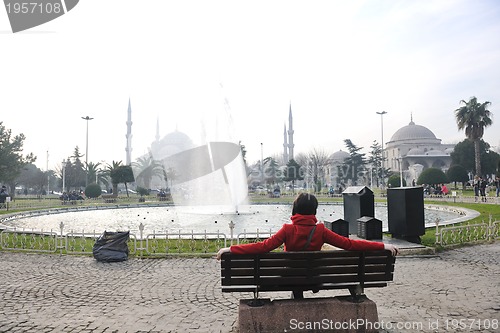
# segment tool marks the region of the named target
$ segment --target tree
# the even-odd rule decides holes
[[[66,165],[65,171],[66,179],[66,187],[79,189],[80,188],[85,187],[86,179],[87,174],[84,165],[80,159],[83,155],[79,153],[79,148],[80,147],[76,146],[72,155]]]
[[[386,160],[383,156],[382,152],[382,148],[380,144],[375,140],[370,147],[371,148],[370,155],[367,162],[370,164],[375,171],[376,176],[377,186],[379,186],[379,181],[385,179],[390,172],[390,169],[382,168],[382,162]]]
[[[6,129],[2,122],[0,122],[0,182],[6,182],[11,188],[11,195],[14,195],[14,190],[15,186],[14,182],[16,178],[20,173],[22,169],[25,165],[36,161],[36,157],[31,153],[24,156],[22,154],[25,137],[24,134],[19,134],[13,137],[11,129]]]
[[[326,171],[329,166],[329,156],[325,152],[321,150],[313,149],[313,151],[308,154],[307,159],[307,163],[308,167],[307,170],[308,174],[312,179],[314,186],[315,192],[320,192],[323,184],[322,183],[325,177]]]
[[[268,157],[263,160],[263,165],[268,167],[264,167],[264,176],[266,180],[266,182],[269,182],[274,185],[277,181],[279,176],[278,173],[278,163],[277,163],[275,158],[271,157]]]
[[[110,171],[110,176],[112,180],[113,186],[113,191],[116,197],[117,193],[117,185],[120,183],[124,183],[126,191],[127,197],[129,196],[128,191],[127,183],[132,182],[136,181],[135,180],[131,166],[127,165],[121,165],[121,161],[120,163],[117,167]]]
[[[283,179],[286,181],[291,181],[292,183],[292,192],[294,192],[295,185],[295,181],[299,180],[303,180],[304,178],[301,171],[300,172],[301,166],[293,159],[291,159],[287,164],[284,173],[285,178]]]
[[[41,194],[44,188],[47,184],[47,173],[38,168],[35,164],[25,164],[20,172],[19,176],[15,179],[15,185],[21,185],[27,189],[33,189],[37,194]]]
[[[363,171],[364,173],[366,163],[365,154],[360,152],[364,147],[358,147],[349,139],[345,139],[344,142],[347,148],[350,155],[344,162],[343,166],[343,178],[346,180],[352,179],[353,184],[357,184],[357,182]]]
[[[97,198],[102,194],[102,190],[101,188],[98,184],[94,183],[91,183],[93,184],[89,184],[85,189],[85,196],[89,198]]]
[[[132,163],[132,167],[135,169],[136,179],[137,183],[140,183],[143,187],[147,189],[151,189],[151,182],[154,176],[159,177],[164,176],[164,170],[162,164],[158,161],[154,160],[152,156],[147,157],[142,157],[137,160],[137,162]]]
[[[453,152],[450,155],[452,159],[452,165],[461,165],[465,168],[467,172],[475,172],[475,145],[473,141],[469,139],[465,139],[457,144],[454,148]],[[490,145],[482,139],[479,142],[480,157],[481,167],[483,171],[483,174],[491,174],[495,173],[498,163],[500,159],[500,155],[490,149]]]
[[[107,185],[107,181],[106,176],[103,172],[100,167],[101,165],[102,164],[98,163],[89,162],[86,167],[87,175],[87,182],[90,184],[94,182],[98,184],[101,182]]]
[[[463,166],[459,165],[453,165],[447,170],[446,175],[447,177],[450,182],[454,182],[454,186],[455,190],[457,188],[456,183],[458,182],[462,183],[463,187],[465,187],[465,183],[469,180],[469,177],[467,171]]]
[[[476,97],[471,97],[469,101],[461,100],[460,103],[465,105],[455,110],[455,115],[457,123],[458,129],[461,130],[465,129],[466,137],[474,142],[475,158],[475,174],[482,177],[480,154],[480,139],[483,137],[484,129],[492,124],[491,113],[487,108],[491,103],[489,102],[479,103]]]
[[[119,167],[122,166],[122,161],[117,161],[119,162],[113,161],[112,160],[112,164],[107,166],[106,171],[106,173],[110,176],[112,183],[112,192],[114,196],[117,196],[118,194],[118,189],[119,179],[115,178],[114,179],[111,175],[116,173]]]
[[[392,174],[388,179],[388,187],[392,188],[401,186],[401,179],[399,174]],[[403,179],[403,186],[406,186],[406,181],[407,180]]]
[[[441,169],[435,168],[429,168],[424,170],[418,178],[417,183],[418,184],[420,185],[425,184],[441,184],[449,182],[445,174]]]

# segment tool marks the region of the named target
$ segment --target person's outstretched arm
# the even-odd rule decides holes
[[[325,230],[323,234],[324,242],[336,247],[352,251],[360,251],[379,250],[383,250],[383,249],[391,251],[393,256],[399,254],[399,249],[395,246],[391,244],[385,244],[381,242],[376,242],[365,240],[357,240],[348,238],[337,234],[330,230],[325,228]]]
[[[278,232],[267,239],[261,242],[245,244],[237,245],[233,245],[230,247],[221,248],[217,254],[217,260],[220,260],[223,253],[228,252],[239,254],[249,254],[264,253],[269,252],[277,248],[284,243],[285,239],[286,232],[283,226]]]

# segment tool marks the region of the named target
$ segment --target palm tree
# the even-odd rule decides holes
[[[136,182],[142,182],[142,184],[146,189],[150,189],[151,180],[156,176],[163,177],[163,168],[161,163],[155,160],[151,157],[142,157],[137,160],[137,162],[131,163],[137,173]]]
[[[111,165],[108,164],[107,167],[106,174],[110,176],[110,178],[112,174],[116,173],[119,168],[122,167],[122,161],[117,161],[119,162],[114,161],[113,160]],[[115,198],[118,194],[118,186],[119,182],[112,178],[112,193]]]
[[[465,133],[467,138],[474,142],[476,175],[481,176],[480,149],[480,141],[483,136],[485,127],[492,125],[491,113],[487,108],[491,103],[487,101],[483,103],[479,103],[476,97],[471,97],[469,101],[461,100],[460,103],[465,105],[455,110],[455,116],[457,123],[458,129],[461,130],[465,129]]]
[[[101,167],[100,169],[101,164],[97,163],[89,162],[86,166],[88,181],[89,184],[94,182],[98,184],[100,183],[98,182],[103,182],[107,187],[107,181],[105,177],[102,172]]]

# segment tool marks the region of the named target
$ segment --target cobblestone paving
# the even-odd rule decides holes
[[[250,298],[250,294],[221,294],[220,289],[219,270],[221,265],[214,259],[171,258],[165,259],[133,259],[119,263],[100,263],[89,257],[66,256],[0,252],[0,332],[234,332],[237,318],[237,305],[240,298]],[[436,256],[397,257],[395,280],[388,288],[366,289],[367,296],[377,304],[382,332],[471,332],[499,332],[498,323],[500,316],[500,241],[496,243],[452,250]],[[346,292],[334,291],[322,291],[317,294],[307,294],[306,297],[318,297],[335,295]],[[283,293],[273,293],[262,297],[289,297]]]

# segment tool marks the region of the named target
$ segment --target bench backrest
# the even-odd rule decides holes
[[[222,291],[226,292],[241,291],[288,291],[300,288],[304,290],[317,289],[334,289],[358,287],[362,290],[366,287],[381,287],[386,286],[388,281],[393,281],[395,259],[389,250],[381,251],[318,251],[296,252],[274,252],[262,254],[251,254],[239,255],[228,253],[222,254],[221,271],[221,279]]]

